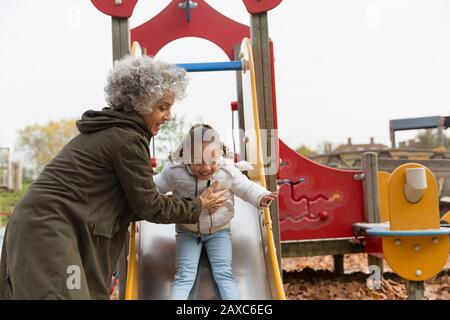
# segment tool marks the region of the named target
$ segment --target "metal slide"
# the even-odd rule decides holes
[[[235,203],[235,216],[232,221],[231,228],[233,243],[233,268],[239,287],[242,299],[286,299],[277,258],[274,236],[272,232],[272,224],[269,207],[259,212],[255,207],[236,198]],[[130,240],[127,282],[125,299],[168,299],[175,272],[175,225],[156,225],[145,222],[138,222],[130,225]],[[256,81],[251,43],[249,39],[245,38],[242,47],[247,49],[243,53],[251,85],[251,104],[253,112],[253,121],[255,136],[253,143],[254,148],[253,152],[257,158],[256,170],[249,171],[249,176],[266,189],[265,173],[263,163],[256,89]],[[210,266],[204,252],[200,259],[196,282],[191,293],[191,299],[220,299],[219,294],[211,273]]]
[[[235,216],[231,223],[231,228],[233,243],[233,268],[242,299],[277,299],[271,288],[271,272],[267,254],[265,228],[262,221],[263,215],[253,206],[235,197]],[[154,224],[141,221],[138,225],[138,231],[136,237],[140,236],[138,249],[139,255],[138,262],[139,266],[138,285],[138,299],[168,299],[175,272],[175,225]],[[195,283],[191,293],[191,298],[208,300],[221,298],[213,279],[209,263],[205,251],[203,250]]]

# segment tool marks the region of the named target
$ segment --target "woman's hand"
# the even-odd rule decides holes
[[[261,197],[259,205],[261,206],[259,207],[265,208],[269,207],[272,201],[276,199],[278,196],[278,191],[274,191],[276,192],[272,192],[269,194],[265,195]]]
[[[214,211],[221,207],[228,198],[225,194],[230,190],[226,189],[215,192],[215,190],[219,184],[216,180],[210,187],[203,191],[199,198],[201,199],[202,203],[202,209],[208,209],[212,211]]]

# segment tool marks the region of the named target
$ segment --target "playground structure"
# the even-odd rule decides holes
[[[378,170],[391,172],[400,165],[409,162],[419,163],[430,169],[437,178],[440,213],[442,215],[450,210],[450,154],[445,145],[445,136],[444,132],[450,125],[450,117],[444,116],[431,116],[433,117],[410,118],[389,120],[389,133],[391,141],[391,148],[374,144],[372,140],[370,145],[364,145],[356,150],[337,150],[323,154],[314,156],[311,159],[320,163],[335,167],[360,170],[361,168],[361,155],[366,152],[372,152],[376,153],[378,160]],[[438,145],[432,149],[419,148],[410,146],[406,147],[403,142],[397,147],[395,135],[397,131],[425,129],[433,129],[437,129],[438,135]],[[351,145],[349,141],[349,149]],[[375,146],[379,148],[372,148]]]
[[[348,145],[342,146],[331,152],[331,146],[322,154],[311,157],[314,161],[329,165],[331,164],[340,168],[355,168],[360,166],[361,154],[365,152],[375,152],[379,158],[400,159],[419,160],[442,159],[450,159],[450,152],[448,152],[445,143],[445,136],[444,132],[450,125],[450,117],[442,116],[434,116],[430,117],[395,119],[389,121],[389,134],[391,142],[391,148],[380,144],[375,144],[373,137],[368,145],[352,145],[350,137]],[[418,148],[410,143],[415,141],[410,140],[408,145],[404,142],[400,142],[398,147],[396,144],[396,138],[395,133],[398,131],[428,129],[433,129],[436,128],[438,133],[438,146],[432,148]]]
[[[113,43],[113,60],[130,52],[130,42],[138,42],[146,54],[155,56],[165,44],[183,37],[200,37],[211,41],[224,50],[231,62],[195,64],[177,64],[191,72],[236,70],[237,103],[232,104],[232,110],[238,112],[240,129],[247,133],[253,129],[256,133],[252,139],[240,139],[241,158],[245,159],[255,152],[258,156],[257,172],[249,172],[249,178],[256,179],[273,191],[279,186],[279,199],[262,216],[256,209],[241,202],[236,202],[238,215],[232,221],[233,245],[233,267],[243,299],[285,299],[280,277],[280,257],[298,256],[335,255],[335,267],[343,272],[341,265],[345,253],[369,253],[369,264],[382,267],[381,255],[390,252],[401,252],[405,260],[411,252],[409,246],[389,247],[390,240],[383,237],[390,232],[403,243],[418,243],[423,256],[414,259],[423,263],[414,270],[415,277],[403,273],[405,266],[392,268],[408,281],[410,298],[421,298],[416,293],[420,291],[425,276],[433,275],[441,269],[446,244],[446,259],[448,255],[448,229],[439,227],[439,217],[434,210],[423,210],[422,198],[413,203],[403,201],[402,212],[394,212],[390,204],[403,199],[405,171],[401,166],[390,176],[378,174],[378,159],[373,152],[362,155],[362,170],[342,170],[321,165],[301,156],[279,140],[276,134],[277,118],[273,44],[268,35],[267,12],[281,3],[281,0],[243,1],[252,18],[250,28],[221,15],[204,1],[173,1],[160,13],[145,23],[129,31],[128,21],[138,1],[91,1],[98,9],[112,17]],[[174,273],[174,243],[174,226],[157,226],[147,223],[138,223],[131,226],[129,250],[126,299],[166,299]],[[208,299],[218,298],[207,260],[202,256],[191,298]],[[268,163],[278,168],[277,173],[267,174],[262,167],[260,129],[269,129],[269,139],[265,140]],[[414,220],[415,224],[395,228],[392,218],[397,213],[402,219],[410,209],[427,218]],[[427,189],[422,193],[427,195],[427,205],[432,202],[436,189]],[[437,251],[419,241],[431,238],[432,245],[438,237]],[[431,268],[427,265],[429,256],[440,256],[440,261]],[[121,274],[125,274],[127,260],[124,252],[119,268]],[[243,91],[248,70],[250,74],[251,90]],[[433,186],[434,177],[425,169],[428,188]],[[390,217],[392,225],[378,225],[383,217]],[[253,93],[251,101],[244,100],[244,91]],[[395,260],[388,254],[386,260],[395,265]],[[126,296],[121,282],[121,299]],[[400,229],[414,233],[397,234]],[[253,127],[249,118],[249,109],[253,117]],[[247,108],[250,101],[254,108]],[[422,271],[418,278],[416,270]],[[381,229],[386,233],[375,233]]]
[[[446,116],[434,116],[432,117],[410,118],[404,119],[400,119],[390,120],[390,131],[391,147],[396,148],[395,132],[398,131],[408,130],[425,129],[438,128],[438,138],[439,144],[438,148],[445,151],[444,131],[450,127],[450,117]],[[445,156],[445,154],[440,156],[434,155],[435,158]]]
[[[423,281],[437,274],[445,265],[448,259],[450,230],[447,223],[441,227],[437,195],[437,185],[435,177],[430,170],[420,164],[408,163],[397,167],[392,174],[383,171],[378,172],[378,183],[380,194],[380,207],[381,223],[357,223],[353,225],[356,234],[382,237],[382,245],[384,257],[393,271],[410,282],[409,298],[423,299]]]

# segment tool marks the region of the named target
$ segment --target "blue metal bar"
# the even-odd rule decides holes
[[[198,72],[221,71],[231,71],[242,70],[243,68],[242,61],[232,61],[228,62],[220,62],[200,63],[196,63],[176,64],[177,68],[178,67],[186,69],[186,71],[191,72]]]
[[[441,227],[439,229],[435,229],[413,230],[392,230],[385,228],[374,228],[366,230],[367,235],[374,236],[380,236],[391,237],[398,236],[396,237],[407,236],[427,236],[442,235],[446,235],[450,234],[450,228]]]

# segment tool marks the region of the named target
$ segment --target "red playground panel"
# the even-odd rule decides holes
[[[196,37],[209,40],[217,45],[226,53],[230,60],[234,60],[234,46],[241,43],[242,39],[250,36],[250,28],[231,19],[223,15],[203,0],[197,0],[198,7],[191,11],[191,21],[187,22],[186,17],[186,13],[178,7],[180,1],[173,1],[157,15],[141,25],[131,30],[131,40],[138,41],[142,48],[146,49],[148,55],[155,56],[161,48],[174,40],[186,37]]]
[[[278,175],[280,187],[279,192],[279,213],[281,240],[305,240],[350,237],[354,236],[352,227],[353,223],[365,221],[364,212],[363,189],[362,180],[355,180],[355,175],[362,172],[354,171],[335,169],[314,162],[302,156],[291,149],[280,139],[279,144],[280,168]]]
[[[96,8],[103,13],[112,17],[127,18],[131,17],[138,0],[121,0],[119,3],[115,0],[90,0]]]
[[[258,14],[266,12],[271,10],[277,6],[283,1],[281,0],[243,0],[247,10],[250,14]]]

